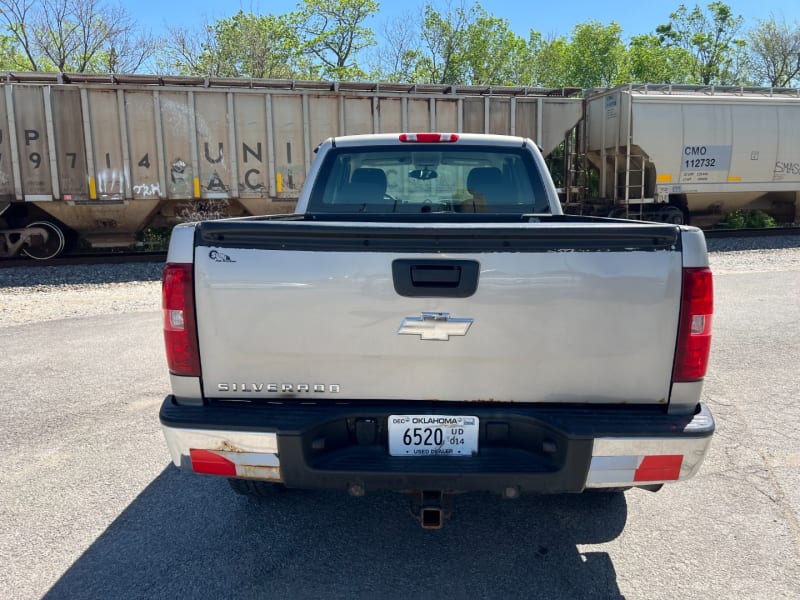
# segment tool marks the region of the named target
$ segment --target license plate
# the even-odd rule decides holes
[[[479,419],[474,416],[426,415],[390,415],[388,422],[389,451],[391,456],[472,456],[478,452],[478,443]]]

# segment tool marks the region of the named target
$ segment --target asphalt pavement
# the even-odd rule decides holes
[[[295,491],[256,501],[233,494],[224,479],[191,475],[172,467],[158,422],[158,408],[168,389],[156,296],[153,311],[69,318],[0,328],[0,451],[0,595],[5,598],[519,598],[799,598],[800,590],[800,270],[718,273],[712,359],[704,394],[719,426],[709,455],[697,478],[653,493],[635,489],[626,493],[505,499],[479,494],[456,497],[453,515],[439,531],[423,531],[409,513],[405,496],[382,492],[354,499],[344,493]]]

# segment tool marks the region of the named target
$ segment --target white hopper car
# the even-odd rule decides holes
[[[583,208],[591,212],[610,212],[615,216],[631,216],[679,223],[689,220],[696,225],[709,226],[723,219],[725,214],[737,209],[762,210],[784,222],[797,221],[798,199],[800,192],[800,90],[787,89],[653,85],[629,85],[609,90],[594,91],[586,96],[586,119],[581,129],[586,160],[598,176],[595,193],[588,196]]]

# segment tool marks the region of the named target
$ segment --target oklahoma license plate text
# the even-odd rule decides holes
[[[476,454],[478,450],[479,419],[474,416],[426,415],[390,415],[388,421],[389,451],[392,456],[470,456]]]

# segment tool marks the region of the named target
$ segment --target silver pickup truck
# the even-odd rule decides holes
[[[658,488],[664,483],[687,479],[698,471],[714,431],[713,416],[700,399],[709,354],[713,291],[703,232],[691,227],[564,215],[544,161],[534,143],[518,137],[459,134],[384,134],[330,138],[319,147],[294,215],[242,218],[180,225],[173,232],[163,279],[164,331],[172,390],[161,407],[160,418],[174,464],[198,473],[226,476],[238,492],[260,494],[272,487],[341,489],[357,496],[376,489],[410,492],[415,513],[425,527],[440,527],[452,493],[481,490],[512,498],[523,494],[582,492],[587,489]]]

